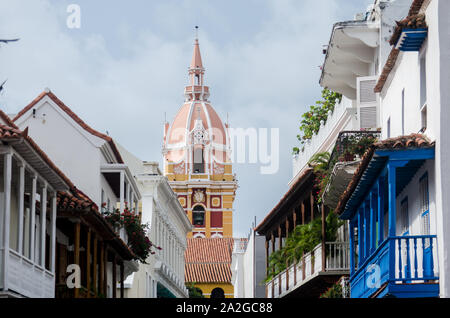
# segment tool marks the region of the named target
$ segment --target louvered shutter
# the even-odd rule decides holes
[[[377,81],[376,77],[361,77],[357,79],[357,101],[358,113],[360,128],[365,129],[374,129],[378,128],[378,104],[377,95],[374,91],[375,86]]]

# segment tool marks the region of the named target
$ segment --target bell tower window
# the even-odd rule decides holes
[[[204,206],[198,205],[193,208],[192,217],[192,222],[194,226],[201,227],[205,225],[205,211],[203,207]]]

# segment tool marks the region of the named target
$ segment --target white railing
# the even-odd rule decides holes
[[[269,298],[276,298],[281,297],[299,287],[309,280],[323,271],[322,260],[322,245],[320,244],[315,247],[313,251],[304,255],[302,259],[297,264],[293,264],[284,271],[279,274],[266,284],[267,296]],[[326,264],[325,271],[339,271],[343,274],[349,271],[349,242],[326,242]]]
[[[322,122],[319,132],[315,135],[313,135],[311,139],[306,141],[304,145],[300,147],[300,153],[293,158],[293,178],[305,167],[312,156],[320,151],[326,151],[326,149],[321,149],[324,143],[330,138],[337,138],[339,131],[345,127],[340,127],[340,129],[336,129],[338,125],[343,122],[342,119],[350,116],[350,114],[356,113],[356,108],[352,108],[352,101],[343,97],[342,102],[336,105],[333,112],[328,113],[327,121],[324,123]]]
[[[349,242],[326,242],[326,252],[327,250],[326,259],[326,270],[349,270],[350,265]]]
[[[438,280],[439,276],[437,244],[437,240],[436,236],[428,235],[424,235],[420,236],[411,236],[395,237],[391,239],[395,241],[395,267],[394,272],[395,280],[401,283],[408,282],[421,282],[425,281]]]
[[[10,250],[9,252],[8,265],[6,269],[6,273],[8,284],[8,289],[13,291],[26,297],[35,298],[55,298],[55,277],[53,273],[35,264],[28,259],[20,255],[14,251]]]

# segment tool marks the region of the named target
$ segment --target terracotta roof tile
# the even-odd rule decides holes
[[[415,25],[417,25],[417,21],[418,15],[423,4],[425,0],[414,0],[410,8],[408,15],[403,21],[397,22],[397,26],[390,40],[390,44],[393,45],[395,44],[400,36],[402,29],[410,23],[415,19]],[[393,47],[385,65],[375,87],[374,91],[377,93],[381,92],[391,72],[395,66],[400,51],[394,47]]]
[[[124,242],[114,230],[110,223],[109,223],[99,211],[97,206],[89,197],[79,190],[76,190],[72,193],[59,191],[57,195],[57,212],[59,213],[68,212],[76,215],[78,214],[91,216],[90,220],[96,224],[98,224],[108,232],[113,241],[121,252],[125,257],[136,259],[135,255],[128,245]]]
[[[0,111],[0,118],[4,121],[6,125],[16,129],[19,129],[14,123],[10,117],[1,110]]]
[[[232,276],[230,264],[185,264],[185,281],[195,283],[230,283]]]
[[[393,35],[389,41],[390,45],[396,45],[400,37],[401,33],[404,28],[412,29],[421,28],[426,28],[427,26],[425,20],[425,14],[414,14],[416,15],[411,15],[400,21],[396,22],[397,26],[394,31]]]
[[[19,129],[5,125],[0,124],[0,138],[3,139],[18,139],[22,138],[22,131],[19,130]]]
[[[34,141],[28,134],[28,128],[22,131],[11,121],[7,115],[0,111],[0,117],[6,122],[8,122],[8,125],[5,125],[0,124],[0,139],[5,141],[14,140],[24,139],[37,153],[48,166],[59,175],[68,186],[68,187],[75,190],[75,187],[68,177],[54,164],[46,154]]]
[[[363,156],[359,165],[346,189],[340,198],[334,213],[341,214],[344,212],[347,203],[357,186],[364,172],[368,166],[376,150],[387,150],[392,149],[396,150],[405,149],[429,148],[434,146],[434,142],[431,142],[425,135],[417,134],[411,134],[411,135],[392,138],[380,141],[370,146]]]
[[[74,195],[66,192],[58,192],[57,203],[57,207],[59,212],[94,212],[94,213],[98,212],[98,209],[94,202],[77,194],[78,195]]]
[[[199,283],[216,282],[231,283],[231,267],[234,238],[191,238],[187,240],[187,248],[185,252],[185,278],[186,282],[194,282]]]
[[[303,184],[313,172],[313,169],[309,168],[308,168],[300,175],[296,181],[289,189],[280,200],[277,204],[266,216],[255,229],[255,231],[260,231],[264,225],[278,213],[282,206],[286,203],[286,199],[296,190],[298,186]]]

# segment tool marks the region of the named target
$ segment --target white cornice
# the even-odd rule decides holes
[[[102,164],[100,168],[102,173],[111,172],[119,172],[124,171],[125,175],[126,174],[127,178],[130,182],[134,192],[139,200],[142,198],[141,193],[134,177],[126,164],[123,164],[116,163],[112,164]]]
[[[184,210],[178,200],[177,196],[172,189],[166,177],[162,175],[157,175],[139,174],[138,177],[139,182],[145,185],[145,183],[149,183],[153,184],[156,188],[157,197],[155,201],[160,209],[165,211],[164,214],[168,215],[169,214],[166,207],[171,209],[175,213],[175,217],[180,220],[180,221],[183,226],[186,233],[192,230],[192,226]],[[173,223],[170,221],[166,221],[170,224]],[[161,193],[161,196],[158,194]]]

